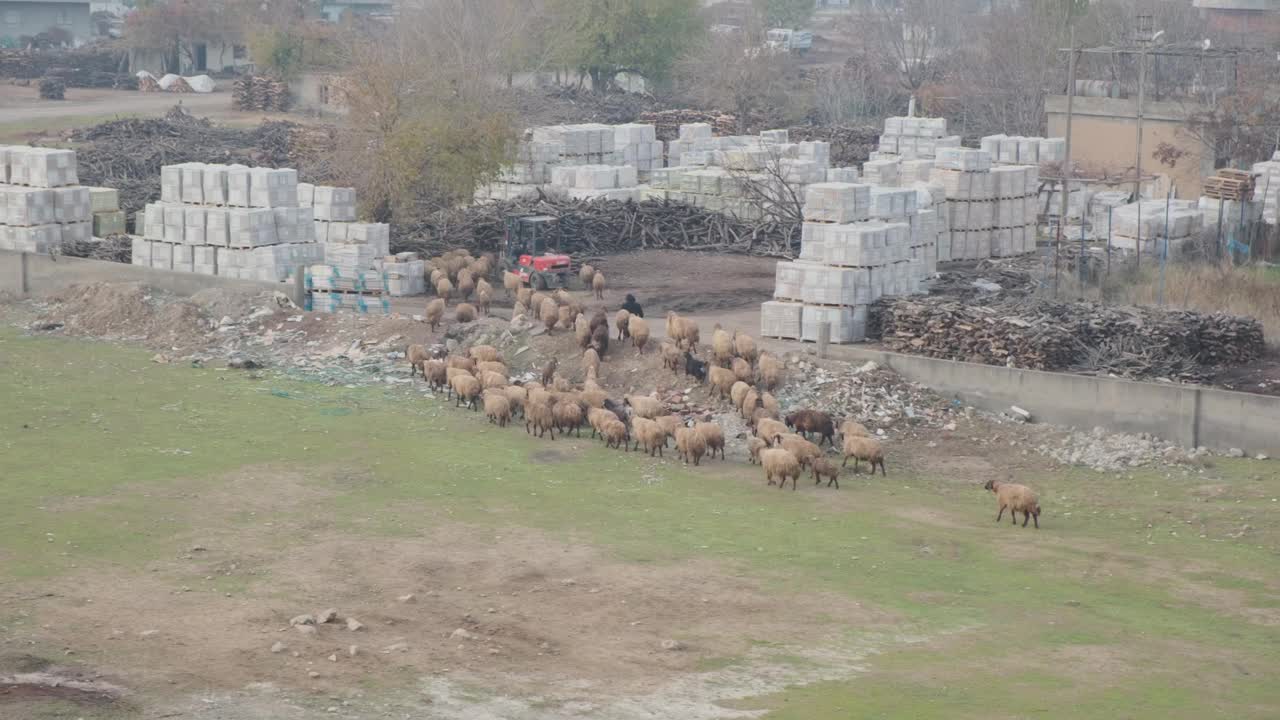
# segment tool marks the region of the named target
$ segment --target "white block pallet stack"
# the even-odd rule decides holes
[[[1011,136],[999,134],[980,138],[980,148],[990,154],[994,165],[1034,165],[1062,163],[1065,159],[1066,143],[1065,138],[1054,138]]]
[[[1039,176],[1038,166],[1030,165],[1011,165],[991,168],[993,201],[991,253],[993,257],[1010,257],[1035,252],[1037,232],[1037,208]]]
[[[295,170],[198,163],[188,163],[161,168],[161,201],[145,206],[140,238],[134,238],[132,263],[162,269],[272,282],[285,281],[297,266],[316,262],[323,257],[323,248],[315,242],[312,209],[299,207]]]
[[[1252,166],[1252,171],[1256,176],[1254,190],[1253,201],[1262,206],[1262,217],[1264,222],[1271,225],[1276,225],[1280,220],[1280,151],[1276,151],[1270,161],[1259,162]]]
[[[556,194],[562,194],[570,198],[580,200],[593,200],[600,199],[622,201],[638,201],[641,196],[641,189],[638,185],[638,170],[633,166],[593,165],[567,166],[552,167],[551,191]]]
[[[1125,251],[1134,251],[1140,248],[1143,254],[1162,252],[1167,238],[1170,253],[1197,236],[1205,229],[1204,214],[1197,206],[1197,202],[1188,200],[1148,200],[1141,203],[1132,203],[1114,209],[1112,215],[1112,233],[1111,248]]]
[[[42,253],[56,252],[64,242],[86,241],[92,238],[93,209],[89,188],[79,186],[75,151],[21,146],[0,146],[0,249],[6,249]]]
[[[987,152],[962,148],[949,148],[939,154],[930,180],[943,188],[948,202],[950,243],[939,246],[939,261],[981,259],[991,257],[991,230],[994,217],[994,179],[991,173],[991,159]]]
[[[883,133],[879,139],[878,155],[895,155],[907,159],[933,159],[941,148],[960,147],[961,140],[959,136],[947,135],[947,124],[945,118],[901,117],[891,117],[886,119]]]
[[[923,264],[912,257],[911,223],[904,221],[914,210],[915,192],[873,188],[869,185],[844,183],[814,183],[806,191],[800,260],[778,262],[774,300],[761,304],[762,336],[817,341],[821,327],[829,324],[831,343],[851,343],[865,339],[868,305],[885,294],[906,294],[919,286],[918,270]],[[887,217],[889,221],[872,218],[875,213]]]

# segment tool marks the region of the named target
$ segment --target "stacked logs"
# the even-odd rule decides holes
[[[46,100],[65,100],[66,83],[62,79],[53,77],[47,77],[40,80],[38,85],[39,97]]]
[[[292,102],[287,82],[264,76],[243,76],[233,83],[233,104],[236,109],[255,111],[286,111]]]
[[[1066,303],[1026,299],[959,302],[949,297],[905,300],[886,299],[877,304],[871,326],[879,330],[883,344],[892,351],[963,361],[1041,370],[1063,370],[1137,378],[1160,378],[1201,383],[1211,378],[1216,368],[1253,362],[1266,350],[1261,323],[1253,318],[1150,307],[1110,306],[1087,302]]]
[[[689,109],[672,109],[641,113],[635,122],[655,125],[657,138],[663,142],[678,139],[680,125],[690,123],[711,123],[715,135],[733,135],[738,132],[737,119],[734,115],[710,111],[704,111]]]

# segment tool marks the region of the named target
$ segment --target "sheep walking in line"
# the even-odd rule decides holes
[[[435,298],[427,304],[425,313],[427,321],[432,332],[435,332],[443,317],[446,306],[446,301],[442,298]]]
[[[1006,508],[1010,511],[1012,525],[1017,525],[1016,516],[1018,512],[1023,513],[1024,517],[1022,527],[1026,527],[1029,520],[1034,520],[1034,527],[1038,529],[1038,517],[1041,511],[1035,492],[1025,485],[1004,482],[992,479],[987,481],[983,488],[994,493],[996,497],[999,511],[995,522],[999,523]]]
[[[592,279],[592,290],[593,288],[595,298],[602,301],[604,298],[604,292],[606,288],[606,279],[602,272],[596,271]]]
[[[847,460],[851,457],[855,458],[854,474],[858,472],[859,462],[865,460],[871,464],[871,472],[874,476],[876,465],[880,467],[883,476],[888,474],[885,468],[883,447],[877,440],[867,437],[852,435],[843,438],[843,451],[844,459],[841,467],[847,466]]]
[[[418,344],[411,344],[406,347],[405,356],[411,367],[411,371],[410,378],[414,377],[416,373],[421,375],[425,381],[426,377],[426,364],[431,358],[430,354],[425,346]]]
[[[764,468],[769,485],[779,484],[780,489],[784,487],[787,479],[791,478],[794,491],[802,470],[799,460],[790,452],[782,448],[767,448],[760,452],[761,463]]]
[[[820,484],[823,477],[829,477],[827,487],[831,487],[833,483],[835,488],[839,490],[839,484],[838,480],[840,468],[834,465],[829,459],[823,456],[812,459],[810,465],[816,485]]]
[[[650,330],[646,321],[641,317],[631,315],[629,322],[629,330],[633,344],[636,349],[637,356],[643,355],[644,348],[650,337]]]

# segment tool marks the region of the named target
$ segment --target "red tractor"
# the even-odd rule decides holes
[[[506,219],[501,261],[503,270],[520,275],[522,283],[538,290],[568,287],[573,274],[570,255],[559,253],[560,241],[560,230],[558,218],[551,216],[514,216]]]

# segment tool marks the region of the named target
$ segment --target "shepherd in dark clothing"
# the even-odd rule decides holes
[[[632,315],[638,316],[642,318],[644,317],[643,309],[632,294],[627,294],[622,309],[627,310]]]

